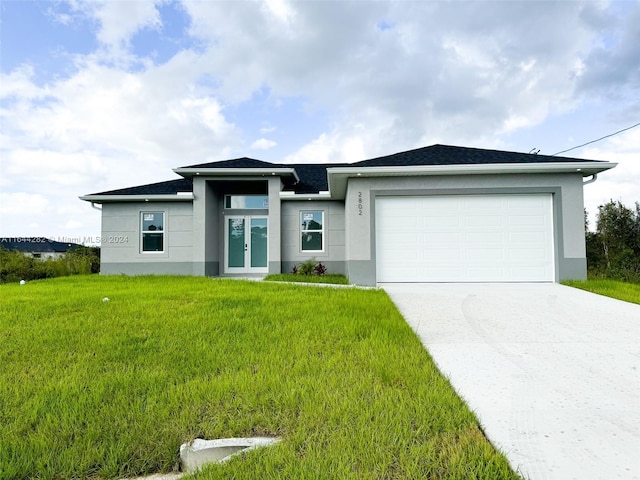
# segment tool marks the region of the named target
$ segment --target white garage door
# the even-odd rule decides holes
[[[458,195],[415,197],[380,197],[375,201],[377,282],[463,282],[554,281],[555,273],[554,263],[552,199],[550,194],[536,195]]]

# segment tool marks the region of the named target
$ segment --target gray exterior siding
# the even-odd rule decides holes
[[[349,178],[345,200],[281,200],[282,183],[279,177],[255,177],[193,178],[193,201],[104,203],[102,207],[102,274],[172,274],[206,276],[224,275],[225,247],[224,243],[225,219],[227,215],[267,215],[269,220],[268,273],[290,272],[293,266],[314,257],[328,267],[328,273],[345,273],[353,284],[376,285],[375,205],[378,197],[404,195],[458,195],[551,193],[553,203],[555,268],[555,281],[586,278],[582,177],[579,173],[561,174],[501,174]],[[301,248],[300,211],[321,209],[324,213],[324,248],[322,252],[305,252]],[[163,252],[141,252],[141,212],[161,211],[165,213],[165,248]],[[224,195],[232,193],[267,193],[269,210],[232,210],[224,208]]]
[[[346,273],[352,283],[367,285],[376,285],[375,214],[375,199],[384,196],[411,195],[463,195],[497,193],[508,194],[551,193],[553,198],[556,281],[586,278],[586,259],[584,229],[582,178],[581,174],[510,174],[502,175],[428,176],[404,177],[374,177],[349,179],[345,201],[346,262]]]
[[[125,274],[129,275],[150,274],[174,274],[189,275],[193,274],[193,207],[190,202],[134,202],[130,203],[104,203],[102,209],[101,274]],[[165,225],[164,252],[142,252],[141,241],[141,212],[165,212]]]
[[[283,201],[281,205],[282,214],[281,218],[282,258],[282,273],[290,272],[293,266],[314,257],[328,267],[328,273],[335,274],[345,274],[345,225],[344,204],[340,201],[297,201]],[[320,210],[324,212],[324,252],[307,252],[302,250],[301,239],[300,212],[308,210]]]

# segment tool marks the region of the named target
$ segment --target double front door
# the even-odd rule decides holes
[[[268,216],[250,216],[230,215],[225,217],[225,273],[268,273]]]

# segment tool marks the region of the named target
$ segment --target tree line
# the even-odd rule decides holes
[[[590,277],[615,279],[629,282],[640,283],[640,203],[636,202],[634,209],[626,207],[619,201],[611,200],[604,205],[599,206],[596,216],[596,226],[595,231],[589,231],[587,213],[585,209],[585,229],[588,271]]]
[[[99,248],[79,246],[57,258],[38,259],[18,251],[10,251],[0,246],[0,283],[18,282],[22,280],[26,281],[72,275],[98,273],[100,266],[100,257]]]

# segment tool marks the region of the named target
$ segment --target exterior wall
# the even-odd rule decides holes
[[[489,193],[504,194],[551,193],[553,197],[556,281],[573,278],[586,278],[582,178],[580,174],[494,175],[383,177],[349,178],[345,201],[299,200],[280,200],[280,177],[194,178],[194,202],[152,202],[106,203],[102,205],[102,229],[101,270],[103,274],[172,274],[213,276],[224,274],[224,230],[225,215],[269,215],[269,273],[289,272],[294,265],[314,257],[327,266],[329,273],[345,273],[353,284],[376,285],[375,202],[377,197],[403,195],[484,194]],[[145,211],[165,211],[165,251],[160,253],[142,253],[140,214]],[[324,210],[324,252],[303,252],[300,241],[300,213],[304,210]],[[258,189],[269,196],[269,210],[224,210],[223,200],[226,193],[258,193]]]
[[[280,226],[282,221],[281,212],[282,207],[279,195],[282,188],[282,184],[279,177],[271,177],[268,182],[269,211],[268,214],[269,218],[268,229],[268,257],[269,273],[281,273],[281,261],[282,243],[281,230]]]
[[[222,236],[218,235],[220,218],[221,200],[212,183],[203,178],[195,177],[193,181],[194,200],[193,205],[193,270],[192,274],[198,276],[216,276],[221,272],[219,245],[222,240]]]
[[[291,272],[293,266],[314,257],[326,266],[329,274],[345,274],[345,209],[342,201],[309,201],[293,200],[291,201],[283,201],[281,205],[282,213],[281,217],[282,259],[282,273]],[[303,252],[301,246],[300,219],[300,212],[306,210],[324,210],[324,252]]]
[[[189,275],[193,274],[193,206],[191,202],[133,202],[131,203],[106,203],[102,205],[101,273],[106,275],[113,274],[137,275],[142,274],[168,274]],[[152,212],[161,211],[165,213],[164,223],[164,252],[142,252],[141,241],[141,212]]]
[[[349,179],[345,201],[346,240],[345,245],[346,273],[351,283],[370,285],[376,285],[375,224],[375,199],[382,196],[412,195],[475,194],[500,193],[504,194],[551,193],[553,198],[556,281],[567,279],[586,279],[586,254],[585,250],[582,178],[581,174],[510,174],[503,175],[429,176],[403,177],[370,177]]]

